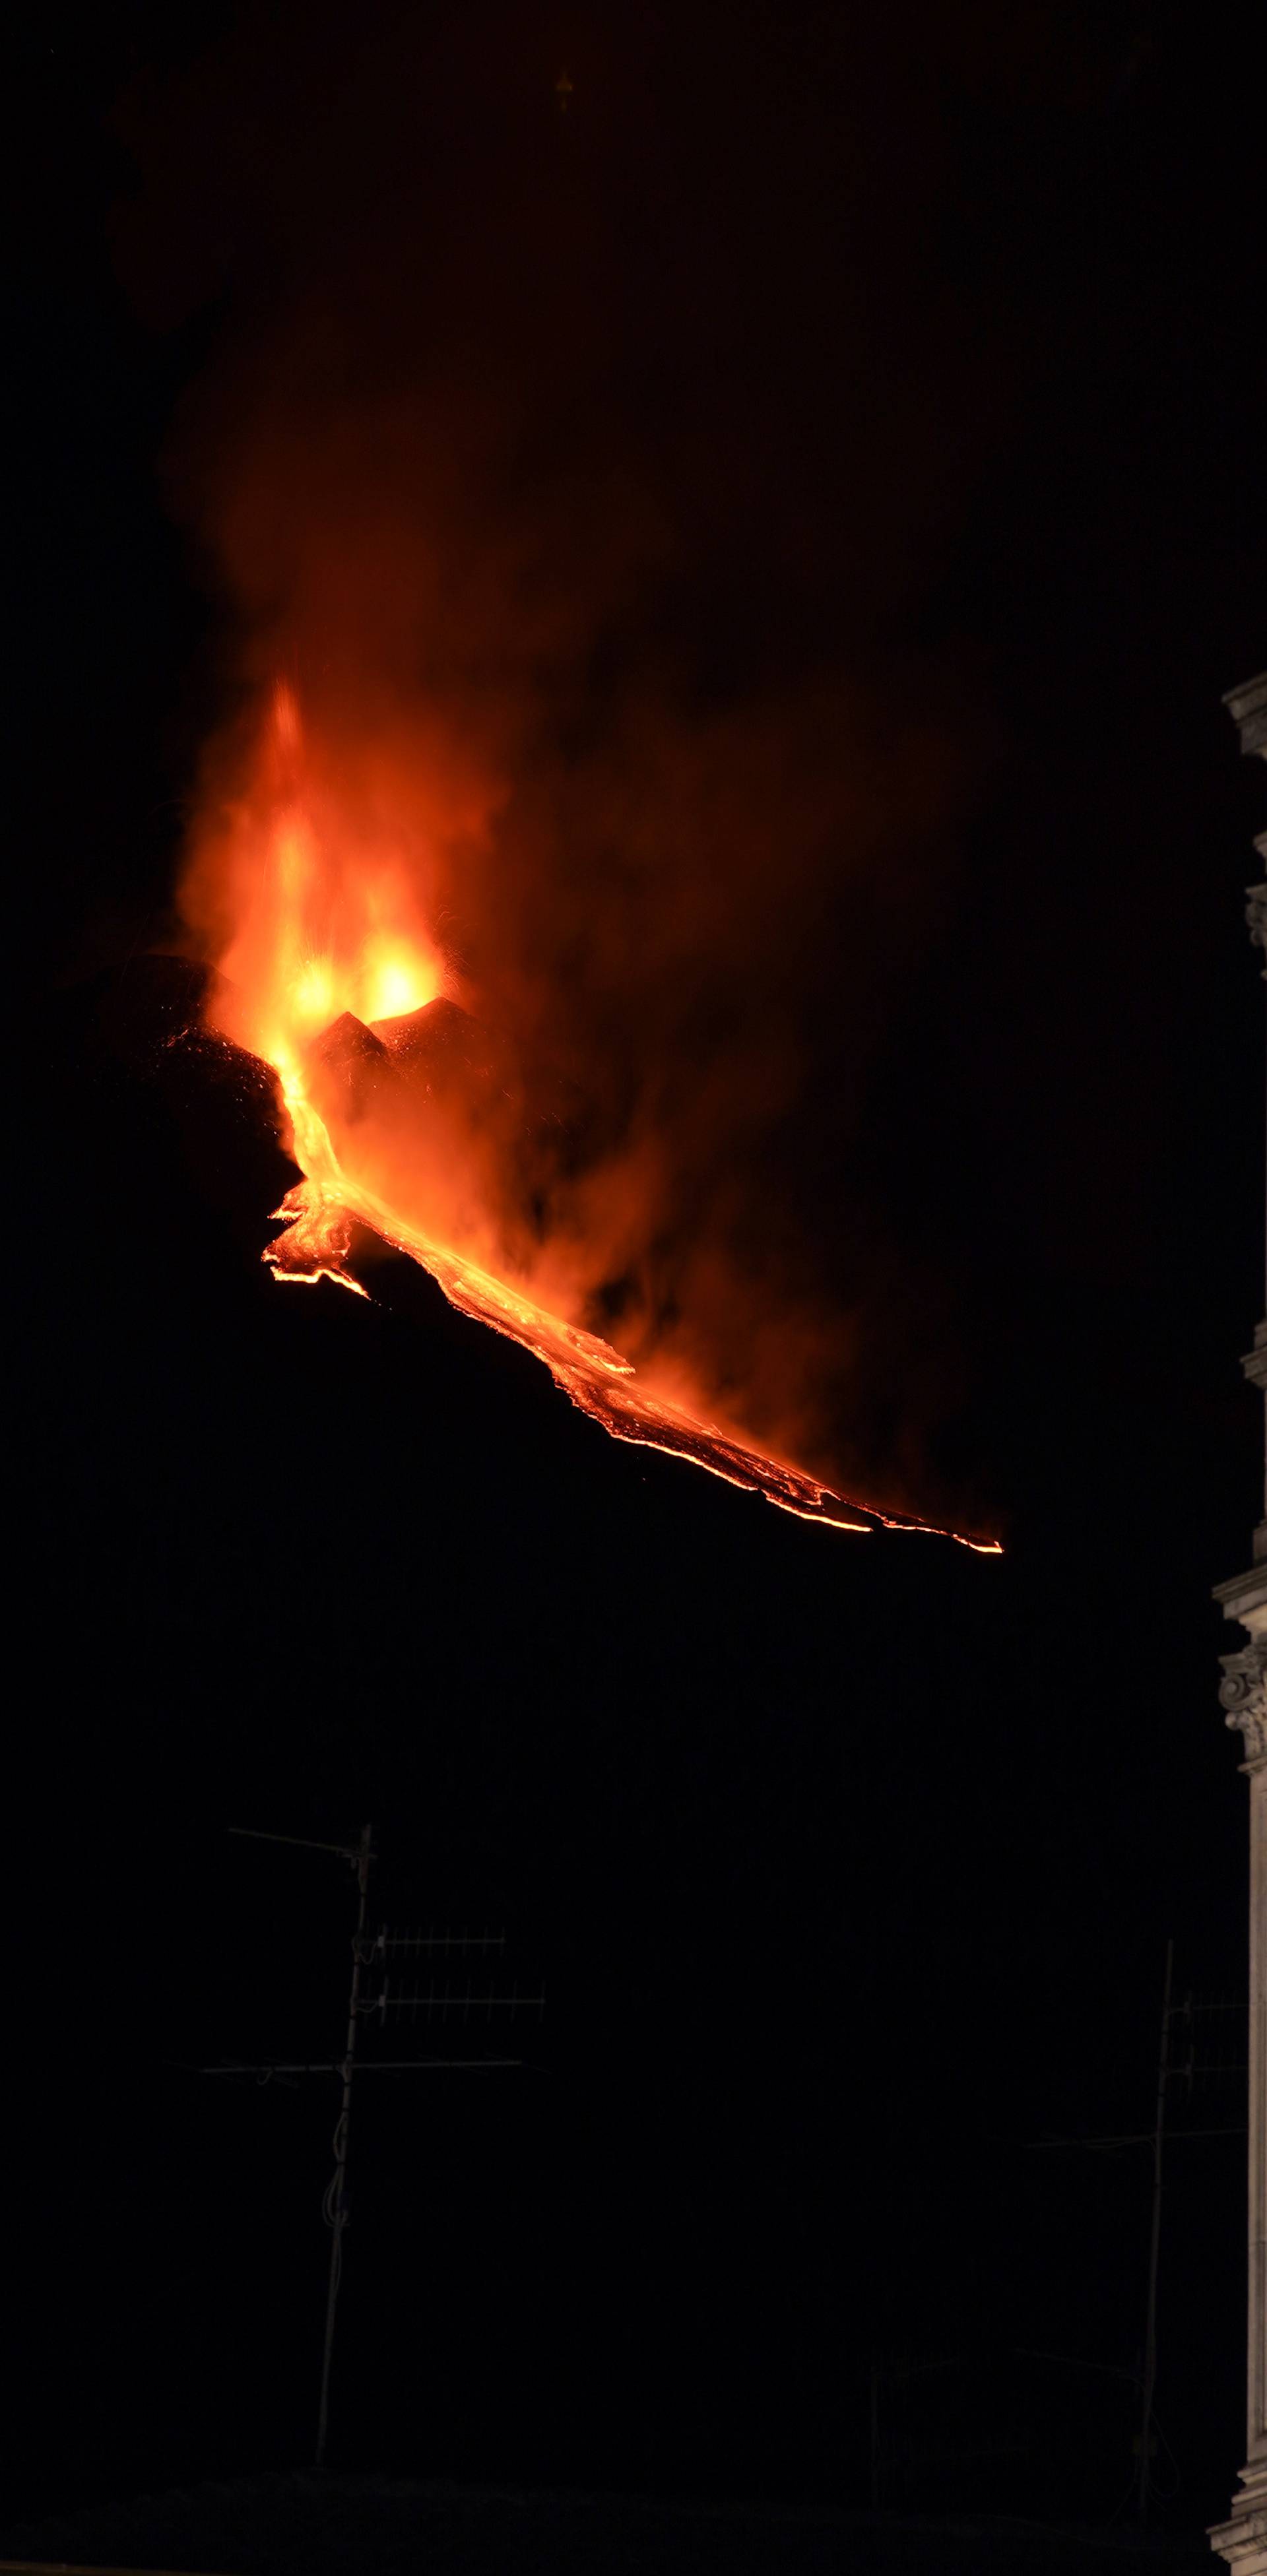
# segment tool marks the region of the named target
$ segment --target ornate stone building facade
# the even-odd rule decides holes
[[[1267,1491],[1263,1517],[1255,1534],[1252,1569],[1216,1588],[1225,1614],[1247,1631],[1248,1643],[1222,1658],[1223,1678],[1220,1695],[1230,1725],[1243,1736],[1250,1800],[1250,1971],[1249,2016],[1247,2458],[1229,2520],[1211,2531],[1212,2546],[1237,2576],[1267,2576]],[[1226,701],[1240,732],[1243,751],[1267,758],[1267,676],[1267,672],[1230,693]],[[1249,890],[1247,913],[1252,941],[1267,952],[1267,884]],[[1267,1395],[1267,1323],[1257,1327],[1254,1350],[1243,1363],[1247,1377]],[[1267,831],[1254,844],[1267,869]]]

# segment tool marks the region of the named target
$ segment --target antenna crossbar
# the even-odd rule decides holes
[[[277,2062],[225,2061],[191,2070],[205,2076],[252,2076],[264,2082],[272,2077],[289,2078],[304,2075],[346,2075],[346,2060]],[[367,2060],[358,2061],[356,2073],[446,2070],[521,2066],[523,2061],[516,2057],[473,2057],[427,2058],[407,2061]]]

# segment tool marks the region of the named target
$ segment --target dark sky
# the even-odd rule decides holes
[[[1243,1992],[1244,1800],[1216,1703],[1214,1582],[1242,1564],[1257,1508],[1255,1413],[1239,1377],[1261,1276],[1260,991],[1240,912],[1263,807],[1220,696],[1264,663],[1262,274],[1247,85],[1231,26],[1157,8],[649,10],[118,13],[89,32],[47,13],[22,68],[13,880],[20,1261],[33,1291],[13,1348],[27,1421],[11,1813],[18,1852],[17,2373],[5,2509],[303,2459],[321,2314],[325,2100],[207,2091],[169,2063],[336,2036],[346,1889],[226,1842],[239,1820],[321,1835],[375,1817],[386,1909],[503,1918],[552,1995],[548,2043],[508,2096],[367,2104],[336,2437],[343,2457],[417,2474],[866,2501],[869,2367],[965,2356],[906,2442],[969,2456],[902,2474],[906,2499],[1107,2517],[1128,2483],[1148,2226],[1142,2164],[1028,2152],[1036,2136],[1143,2126],[1167,1936],[1183,1992]],[[395,1267],[376,1302],[277,1295],[255,1259],[281,1180],[259,1100],[162,1035],[174,884],[202,746],[278,636],[367,705],[458,705],[513,784],[501,913],[472,893],[466,955],[513,1014],[525,953],[588,1062],[655,1058],[683,1242],[718,1157],[736,1181],[730,1251],[844,1352],[825,1400],[836,1453],[1003,1531],[1000,1564],[925,1540],[835,1540],[603,1437]],[[1241,2152],[1235,2139],[1177,2147],[1163,2258],[1160,2412],[1179,2523],[1223,2510],[1240,2444]],[[647,840],[662,810],[679,838],[672,1007],[603,942],[624,814]],[[777,1108],[701,1142],[688,1067],[775,1031]],[[553,936],[569,850],[607,820],[580,969]],[[1238,2121],[1235,2084],[1175,2104],[1190,2127]],[[1010,2457],[972,2456],[1005,2414]]]

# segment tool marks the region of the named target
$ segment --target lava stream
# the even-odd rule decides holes
[[[564,1322],[473,1262],[434,1243],[342,1170],[324,1121],[308,1095],[299,1063],[287,1053],[275,1066],[291,1123],[294,1157],[304,1174],[275,1213],[287,1223],[263,1255],[279,1281],[306,1285],[328,1278],[364,1297],[368,1293],[349,1267],[354,1220],[427,1271],[455,1309],[521,1345],[543,1363],[568,1399],[616,1438],[679,1456],[799,1517],[857,1533],[881,1527],[948,1536],[979,1553],[1001,1554],[1000,1544],[857,1504],[810,1475],[760,1452],[636,1383],[634,1365],[604,1341]]]

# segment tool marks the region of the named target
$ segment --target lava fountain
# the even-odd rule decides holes
[[[196,852],[185,891],[187,913],[216,951],[220,972],[206,1006],[211,1027],[273,1067],[288,1124],[290,1149],[302,1175],[275,1213],[283,1227],[263,1253],[278,1283],[310,1285],[327,1278],[363,1297],[369,1293],[350,1265],[356,1224],[427,1270],[455,1309],[531,1351],[573,1403],[616,1438],[676,1455],[798,1516],[857,1533],[880,1527],[932,1531],[933,1524],[858,1503],[659,1389],[611,1344],[539,1301],[531,1261],[508,1256],[489,1175],[525,1122],[504,1054],[451,998],[449,971],[419,906],[416,872],[388,831],[356,839],[311,770],[295,691],[276,685],[247,786]],[[981,1553],[999,1553],[999,1542],[941,1530]]]

